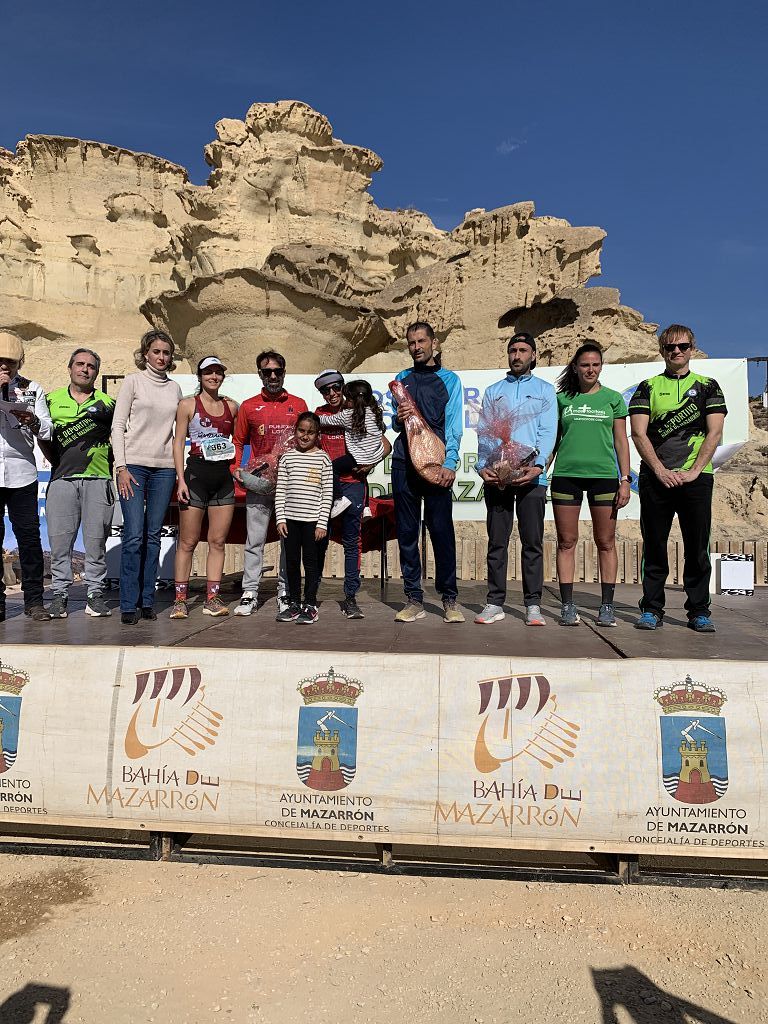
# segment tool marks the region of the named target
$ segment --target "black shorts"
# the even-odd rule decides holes
[[[552,506],[581,506],[586,491],[589,507],[613,506],[619,486],[619,480],[615,478],[585,478],[556,475],[552,478],[550,492]]]
[[[235,501],[234,481],[230,471],[230,464],[226,462],[207,462],[203,459],[195,456],[190,456],[187,461],[184,477],[190,493],[189,504],[181,507],[207,508],[211,506],[221,506],[234,505]]]

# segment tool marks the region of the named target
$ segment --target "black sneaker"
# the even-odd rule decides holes
[[[25,607],[25,615],[29,617],[34,621],[47,621],[51,619],[51,616],[42,604]]]
[[[141,618],[144,620],[153,621],[157,620],[157,615],[152,607],[143,607],[141,610]]]
[[[318,611],[317,606],[306,604],[302,606],[299,616],[295,620],[297,624],[311,624],[317,621],[318,617]]]
[[[132,610],[134,611],[121,612],[121,623],[127,625],[136,625],[139,621],[139,614],[138,610]]]
[[[62,619],[67,618],[68,614],[67,608],[68,598],[66,594],[54,594],[53,598],[49,606],[49,614],[52,619]]]
[[[111,610],[100,592],[93,592],[88,594],[85,610],[85,614],[94,617],[102,617],[111,616]],[[53,616],[52,608],[56,598],[49,607],[49,610]]]
[[[301,609],[297,603],[291,603],[279,611],[276,617],[276,622],[292,622],[297,620],[301,612]]]
[[[351,619],[360,619],[364,618],[364,614],[357,603],[354,596],[347,596],[342,603],[341,610],[344,616]]]

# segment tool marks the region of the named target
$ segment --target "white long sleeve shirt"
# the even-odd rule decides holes
[[[285,452],[279,459],[275,503],[276,524],[284,523],[288,520],[296,520],[304,522],[315,522],[319,528],[327,529],[333,494],[333,474],[331,461],[327,454],[317,447],[305,452],[294,449]]]
[[[44,391],[40,384],[17,374],[9,383],[8,401],[26,405],[39,419],[40,425],[36,436],[28,426],[22,426],[13,414],[0,409],[0,488],[18,488],[29,485],[37,480],[37,471],[34,449],[34,436],[47,440],[52,437],[52,426]]]

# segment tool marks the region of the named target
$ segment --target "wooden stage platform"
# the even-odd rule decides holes
[[[620,584],[616,594],[618,627],[600,630],[595,624],[600,586],[576,583],[575,598],[582,613],[582,623],[573,629],[557,625],[559,602],[556,584],[546,584],[543,608],[548,623],[544,629],[524,627],[519,583],[510,583],[506,620],[491,626],[477,626],[471,620],[485,602],[485,583],[461,583],[459,599],[468,620],[465,624],[447,625],[441,618],[442,609],[432,586],[426,589],[427,618],[411,624],[395,623],[394,614],[403,602],[401,582],[389,582],[382,598],[377,581],[367,581],[358,599],[366,619],[349,621],[341,615],[342,583],[336,578],[322,581],[320,617],[316,624],[308,626],[275,623],[275,579],[268,579],[263,586],[264,602],[252,617],[211,618],[202,615],[203,592],[193,589],[189,619],[172,622],[167,615],[173,592],[158,593],[158,620],[129,627],[120,624],[116,593],[109,600],[116,607],[111,618],[95,619],[84,615],[85,588],[76,585],[71,592],[68,619],[36,624],[24,616],[19,590],[8,592],[7,620],[0,624],[0,644],[152,646],[203,648],[361,652],[396,654],[516,655],[522,657],[618,659],[635,658],[766,660],[768,656],[768,588],[759,588],[753,597],[714,596],[711,611],[718,630],[715,635],[698,635],[687,629],[681,588],[669,587],[667,616],[663,630],[644,633],[633,628],[641,588]],[[240,594],[232,587],[221,596],[234,609]]]

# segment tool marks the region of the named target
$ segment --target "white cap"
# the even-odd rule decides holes
[[[215,356],[211,356],[203,359],[198,366],[198,372],[199,372],[212,366],[219,366],[226,372],[227,368],[223,363],[221,359]]]
[[[325,387],[331,384],[344,384],[344,377],[337,369],[326,369],[315,379],[314,384],[317,389],[321,390]]]

